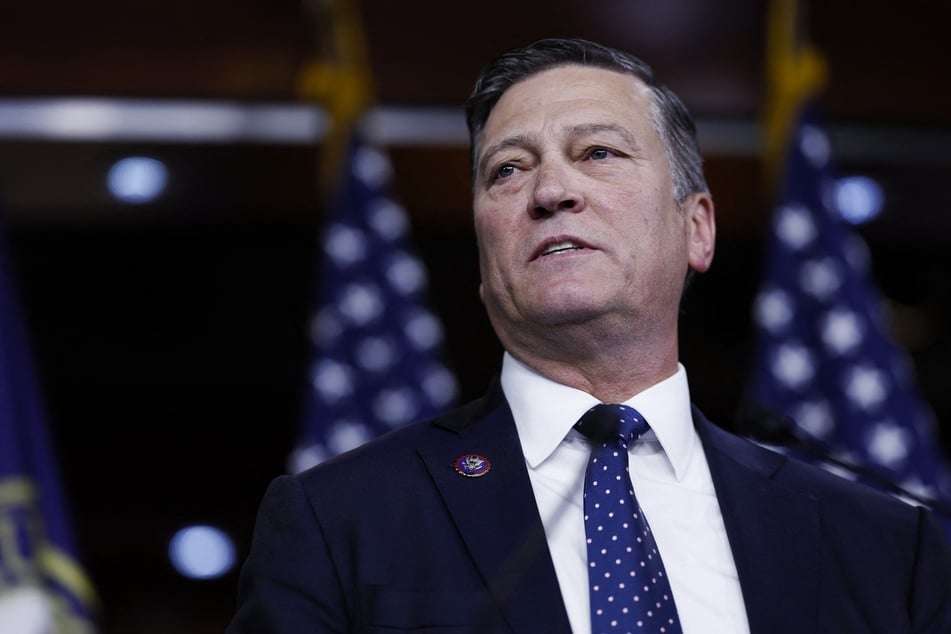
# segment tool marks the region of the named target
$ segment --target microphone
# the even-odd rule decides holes
[[[946,517],[951,517],[951,504],[945,501],[908,490],[877,469],[844,460],[836,456],[832,449],[797,426],[791,417],[772,409],[755,405],[749,405],[742,408],[737,419],[737,432],[757,442],[801,451],[811,457],[843,469],[895,495],[915,501]]]

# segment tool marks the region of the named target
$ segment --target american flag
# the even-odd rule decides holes
[[[310,329],[313,351],[301,437],[290,458],[290,471],[297,472],[354,447],[392,428],[441,412],[453,404],[457,393],[456,379],[443,360],[443,331],[440,321],[427,306],[428,282],[426,268],[414,252],[407,213],[390,195],[392,169],[385,153],[355,136],[351,144],[343,180],[322,233],[320,247],[322,277]]]
[[[90,634],[96,630],[95,614],[96,598],[93,586],[80,564],[72,534],[66,496],[61,486],[54,445],[48,427],[37,378],[34,373],[26,326],[21,317],[8,261],[0,247],[0,530],[0,632],[66,632]]]
[[[782,196],[774,212],[763,282],[753,307],[758,343],[748,399],[751,410],[776,412],[792,424],[795,435],[829,451],[833,461],[851,468],[831,470],[875,484],[894,482],[913,499],[946,510],[951,500],[951,472],[943,454],[934,415],[916,390],[912,362],[891,337],[883,302],[870,277],[868,252],[863,241],[842,219],[833,198],[834,172],[830,145],[816,104],[810,101],[803,109],[789,145]],[[946,523],[951,535],[951,516]]]

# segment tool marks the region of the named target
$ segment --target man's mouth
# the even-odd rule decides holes
[[[584,246],[571,241],[561,241],[559,242],[553,243],[545,247],[541,253],[541,256],[544,256],[559,253],[563,253],[584,248]]]

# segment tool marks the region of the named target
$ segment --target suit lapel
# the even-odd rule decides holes
[[[496,603],[514,632],[569,632],[570,628],[511,413],[500,392],[496,391],[494,398],[490,398],[484,411],[475,413],[467,420],[460,418],[443,423],[458,433],[449,436],[443,445],[424,447],[419,451]],[[464,454],[478,454],[488,459],[490,466],[486,473],[478,477],[466,477],[455,471],[454,461]]]
[[[775,477],[786,461],[786,457],[721,431],[695,410],[695,423],[705,449],[737,570],[752,632],[800,632],[817,631],[815,607],[818,603],[820,524],[818,504],[815,498],[784,485]],[[803,609],[789,609],[797,605],[810,607]]]

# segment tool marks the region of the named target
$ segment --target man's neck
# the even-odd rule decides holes
[[[678,350],[676,337],[652,338],[652,345],[638,345],[629,336],[620,341],[614,341],[597,338],[589,340],[590,346],[573,346],[564,340],[556,342],[542,342],[534,341],[532,345],[517,345],[522,342],[503,342],[507,351],[520,361],[551,380],[583,391],[603,402],[622,402],[674,374],[677,370]]]

